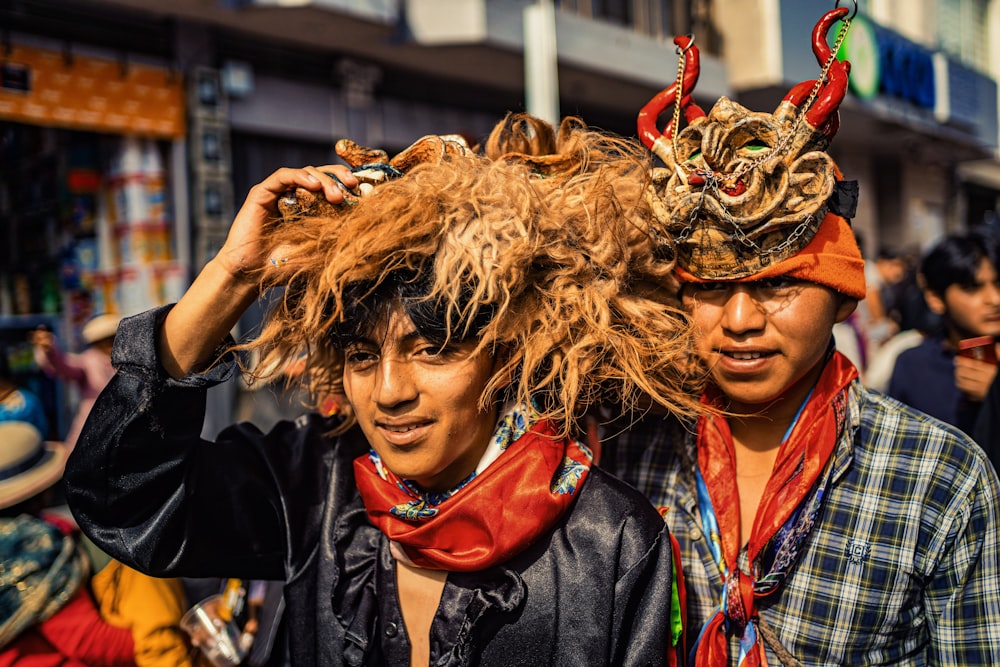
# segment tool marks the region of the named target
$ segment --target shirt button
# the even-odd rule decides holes
[[[396,637],[398,630],[396,623],[390,622],[385,626],[384,634],[388,637]]]

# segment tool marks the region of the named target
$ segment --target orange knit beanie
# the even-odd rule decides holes
[[[855,299],[864,299],[866,292],[864,261],[851,228],[843,217],[828,212],[813,239],[799,252],[752,275],[734,279],[735,282],[748,282],[783,276],[789,276],[823,285]],[[680,282],[717,282],[696,277],[678,265],[674,273]]]

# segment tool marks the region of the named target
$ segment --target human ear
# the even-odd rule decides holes
[[[936,315],[943,316],[946,311],[946,305],[942,297],[938,294],[928,289],[924,289],[923,293],[925,301],[931,311]]]
[[[835,323],[840,323],[845,321],[855,310],[858,304],[858,300],[851,297],[841,296],[837,308],[835,316]]]

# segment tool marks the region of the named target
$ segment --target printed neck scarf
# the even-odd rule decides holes
[[[698,501],[704,529],[724,581],[719,608],[704,626],[693,649],[692,665],[704,667],[728,664],[728,634],[740,636],[739,666],[756,667],[763,664],[762,650],[757,641],[757,612],[755,601],[778,590],[793,566],[811,530],[829,480],[833,450],[846,422],[848,384],[858,375],[855,367],[839,352],[834,351],[814,388],[804,403],[779,448],[773,471],[766,485],[747,545],[751,574],[741,572],[737,561],[740,551],[740,515],[732,436],[727,420],[716,417],[699,419],[698,432]],[[718,397],[706,395],[702,400],[709,403]]]
[[[450,571],[477,571],[505,562],[550,530],[568,508],[587,477],[593,458],[587,446],[570,438],[557,439],[554,425],[545,421],[529,424],[524,409],[516,408],[504,416],[477,470],[454,488],[444,493],[423,493],[412,482],[401,479],[383,466],[375,451],[354,460],[356,482],[370,520],[417,567]]]

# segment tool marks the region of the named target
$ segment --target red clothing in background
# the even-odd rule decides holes
[[[28,629],[0,651],[0,667],[135,667],[133,638],[130,630],[110,626],[102,620],[88,592],[82,588],[68,603],[49,619]]]

